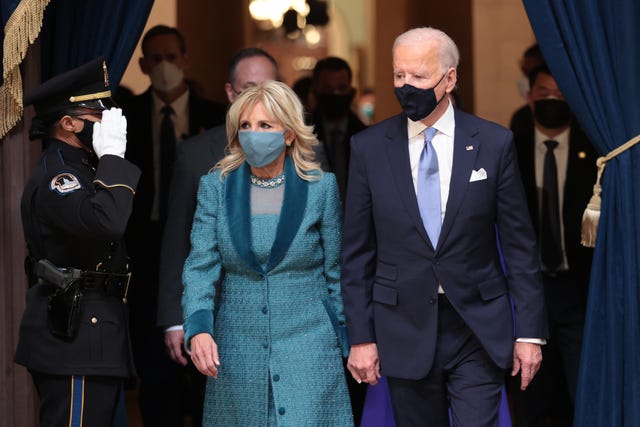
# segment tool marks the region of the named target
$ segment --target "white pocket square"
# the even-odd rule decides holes
[[[470,177],[469,182],[473,182],[487,179],[487,174],[484,168],[480,168],[479,170],[472,170],[471,176]]]

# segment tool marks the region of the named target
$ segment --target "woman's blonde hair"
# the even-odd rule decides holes
[[[290,146],[286,147],[287,154],[293,160],[298,177],[308,181],[319,179],[322,172],[318,163],[314,161],[315,153],[312,147],[318,143],[312,127],[304,123],[304,111],[300,101],[295,92],[283,83],[275,81],[264,81],[244,90],[229,108],[226,120],[226,127],[228,140],[227,149],[227,154],[213,169],[221,169],[221,178],[241,166],[245,161],[245,156],[238,139],[238,134],[241,114],[245,111],[253,109],[257,104],[261,104],[273,121],[280,123],[289,132],[293,133],[294,139]]]

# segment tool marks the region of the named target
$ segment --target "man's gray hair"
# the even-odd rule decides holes
[[[393,45],[393,51],[398,45],[422,43],[437,43],[439,51],[439,58],[441,67],[443,72],[450,68],[457,68],[459,61],[459,51],[454,41],[447,34],[440,30],[432,27],[419,27],[407,31],[396,38]]]

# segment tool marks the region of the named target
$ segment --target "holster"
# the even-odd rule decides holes
[[[51,333],[59,337],[66,339],[73,339],[76,335],[80,323],[82,295],[82,291],[79,280],[74,280],[64,288],[58,288],[49,296],[48,307],[48,322]]]

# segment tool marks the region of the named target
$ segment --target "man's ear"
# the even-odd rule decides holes
[[[452,93],[455,88],[457,81],[457,72],[456,68],[451,68],[447,71],[446,76],[446,87],[445,92],[448,93]]]
[[[67,131],[76,133],[75,132],[79,129],[76,128],[78,127],[76,123],[71,116],[67,115],[64,115],[59,121],[61,128]]]
[[[229,103],[233,103],[236,97],[236,95],[230,82],[228,82],[224,84],[224,89],[228,99]]]
[[[183,70],[184,71],[188,70],[189,69],[191,64],[190,59],[190,58],[187,52],[185,52],[183,56],[184,65]]]
[[[140,57],[138,62],[141,70],[145,75],[149,75],[151,70],[144,56],[142,57]]]

